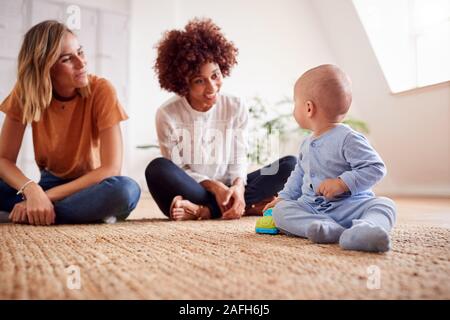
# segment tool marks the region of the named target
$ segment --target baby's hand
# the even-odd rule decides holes
[[[278,198],[276,198],[267,204],[266,205],[263,209],[262,211],[264,212],[265,211],[270,208],[273,208],[276,204],[282,200],[283,199],[276,197]]]
[[[334,197],[343,193],[349,191],[349,189],[345,183],[339,178],[335,178],[337,179],[327,179],[322,182],[319,187],[317,191],[318,194],[321,195],[325,196],[325,198],[330,199],[334,198]]]

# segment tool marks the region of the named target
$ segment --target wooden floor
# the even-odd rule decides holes
[[[429,226],[437,226],[446,228],[450,228],[450,198],[403,198],[393,198],[397,205],[398,213],[398,222],[400,223],[417,224]]]
[[[450,198],[424,198],[416,197],[412,198],[406,197],[393,197],[397,207],[398,217],[398,223],[412,224],[426,226],[435,226],[447,228],[450,228]],[[132,214],[128,219],[159,218],[163,218],[165,217],[160,211],[148,192],[144,192],[136,210]]]

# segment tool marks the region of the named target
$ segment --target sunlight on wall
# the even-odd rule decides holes
[[[394,1],[386,0],[352,0],[355,6],[388,83],[393,93],[443,82],[450,81],[450,0],[398,0]]]

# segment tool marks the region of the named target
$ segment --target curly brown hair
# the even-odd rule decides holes
[[[200,72],[200,68],[206,63],[217,63],[224,77],[229,76],[232,68],[237,62],[236,57],[239,51],[232,42],[227,40],[222,33],[220,28],[210,19],[200,19],[196,18],[188,22],[184,30],[172,30],[166,32],[160,42],[156,45],[157,51],[157,58],[154,67],[158,77],[161,88],[182,96],[187,96],[189,89],[189,80]]]

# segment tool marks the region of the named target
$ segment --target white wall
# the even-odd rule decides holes
[[[161,1],[132,0],[130,5],[131,25],[130,76],[129,125],[131,137],[129,150],[131,162],[129,175],[141,184],[142,189],[147,190],[144,173],[147,164],[159,153],[159,149],[152,149],[140,150],[135,147],[139,145],[157,144],[155,125],[155,112],[158,106],[170,96],[160,89],[152,67],[156,57],[154,46],[161,36],[163,31],[175,25],[175,6],[173,0]]]
[[[351,0],[314,0],[312,2],[332,53],[339,65],[348,72],[353,81],[354,101],[352,108],[355,108],[359,116],[369,124],[371,130],[370,139],[385,161],[388,168],[388,175],[377,188],[378,192],[390,194],[437,195],[450,196],[450,82],[394,95],[390,91]]]
[[[329,62],[333,60],[327,43],[314,16],[310,1],[300,0],[285,0],[275,1],[271,0],[221,1],[195,0],[185,1],[179,0],[179,12],[181,26],[194,16],[204,16],[212,18],[223,30],[227,37],[235,42],[240,51],[238,65],[226,85],[225,90],[241,96],[249,96],[258,95],[275,101],[287,96],[292,96],[293,85],[298,77],[305,69],[320,63]]]
[[[157,143],[154,122],[155,111],[170,95],[160,89],[152,67],[156,56],[156,51],[153,47],[159,40],[165,30],[176,28],[181,29],[192,17],[210,17],[220,26],[227,37],[234,42],[239,49],[238,64],[232,72],[231,77],[225,80],[223,91],[249,99],[257,95],[271,102],[279,101],[286,96],[292,97],[293,85],[300,74],[307,69],[318,64],[335,62],[317,21],[310,0],[245,0],[214,1],[206,0],[172,0],[162,2],[158,0],[132,0],[131,11],[132,30],[131,61],[131,108],[130,121],[133,132],[133,145]],[[143,173],[146,165],[157,152],[146,150],[134,150],[132,176],[141,181],[141,185],[145,184]],[[296,152],[297,142],[294,147],[291,152]]]
[[[73,4],[87,6],[87,7],[105,9],[117,12],[128,12],[129,8],[129,1],[127,0],[94,0],[96,1],[88,0],[52,0],[52,1],[61,3],[65,3],[69,5]]]

